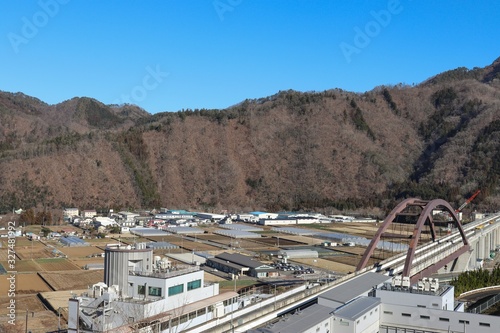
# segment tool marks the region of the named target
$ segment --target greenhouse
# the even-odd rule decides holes
[[[180,247],[176,245],[166,242],[151,242],[146,244],[146,248],[151,248],[155,250],[160,249],[176,249]]]
[[[233,230],[232,230],[219,229],[214,231],[215,234],[217,234],[233,238],[257,238],[262,237],[258,234],[252,233],[247,231]]]
[[[321,238],[333,239],[342,243],[353,243],[358,246],[368,246],[372,240],[362,237],[348,234],[344,233],[330,232],[332,233],[325,233],[321,234]],[[384,250],[389,250],[395,252],[402,252],[408,250],[408,245],[386,241],[378,241],[376,248]]]
[[[159,236],[166,236],[171,235],[171,234],[165,231],[157,229],[142,227],[136,227],[129,229],[130,233],[140,236],[144,237]]]
[[[285,233],[295,235],[308,236],[312,236],[321,233],[320,231],[317,231],[300,228],[290,227],[275,227],[270,230],[281,233]]]
[[[204,232],[204,230],[198,228],[188,227],[170,227],[172,228],[168,228],[169,232],[177,234],[187,235],[196,234],[203,234]]]
[[[60,242],[65,246],[73,247],[82,246],[89,246],[89,243],[88,243],[81,239],[77,237],[71,236],[73,237],[64,237],[60,238]]]
[[[237,224],[221,224],[218,226],[225,229],[242,231],[253,232],[259,232],[264,230],[261,228],[251,226],[247,225]]]
[[[280,251],[280,253],[284,258],[285,256],[289,259],[300,259],[313,258],[317,258],[319,257],[318,252],[310,249],[300,249],[298,250],[286,250]]]

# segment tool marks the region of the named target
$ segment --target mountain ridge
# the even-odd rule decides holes
[[[13,208],[77,206],[83,208],[149,208],[162,206],[200,210],[293,209],[387,209],[403,197],[416,196],[426,199],[440,197],[458,205],[478,188],[483,191],[470,208],[493,209],[499,204],[500,166],[496,166],[496,157],[500,157],[500,112],[500,57],[484,68],[451,70],[437,75],[416,86],[380,86],[364,93],[353,93],[338,89],[303,93],[289,90],[259,99],[247,100],[222,110],[199,109],[151,114],[133,105],[106,105],[92,98],[75,98],[53,105],[20,93],[0,92],[0,209],[9,212]]]

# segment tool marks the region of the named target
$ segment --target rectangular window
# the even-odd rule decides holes
[[[163,296],[161,295],[162,289],[163,288],[156,287],[149,287],[148,290],[148,294],[151,296]]]
[[[202,308],[202,309],[197,310],[198,316],[205,315],[206,313],[206,308]]]
[[[340,324],[342,326],[349,326],[349,322],[345,321],[341,321]]]
[[[184,285],[182,284],[174,286],[170,287],[169,286],[168,292],[168,296],[171,296],[182,293]]]
[[[442,321],[449,322],[449,318],[445,318],[441,317],[440,316],[439,321]]]
[[[186,315],[182,315],[180,318],[180,324],[184,323],[188,321],[188,316]]]
[[[417,307],[422,308],[426,308],[426,306],[424,305],[417,305]]]
[[[384,314],[387,314],[392,315],[394,313],[390,311],[383,311]]]
[[[432,306],[435,307],[439,307],[439,304],[435,303],[432,303]]]
[[[194,320],[192,319],[196,318],[196,311],[189,313],[188,316],[189,320]]]
[[[145,293],[145,286],[143,285],[138,285],[138,294],[140,295],[144,295]]]
[[[460,325],[461,324],[465,324],[463,323],[468,324],[469,324],[469,321],[465,320],[459,320]]]
[[[188,292],[190,290],[196,289],[201,287],[201,279],[197,280],[189,282],[188,281],[187,287]]]
[[[488,323],[479,322],[479,326],[490,327],[490,324]]]
[[[430,316],[424,315],[420,315],[420,318],[423,319],[430,319]]]
[[[402,316],[405,317],[411,317],[411,314],[407,313],[402,313]]]

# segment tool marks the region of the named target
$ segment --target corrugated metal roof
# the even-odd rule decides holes
[[[207,265],[211,266],[211,263],[215,263],[229,267],[233,268],[237,270],[244,271],[248,270],[248,268],[247,266],[243,266],[226,260],[215,258],[211,258],[207,259]]]
[[[256,234],[251,232],[238,230],[230,230],[216,229],[218,230],[213,231],[213,233],[234,238],[260,238],[261,236],[260,234]]]
[[[304,229],[305,228],[287,227],[275,227],[271,229],[274,231],[290,234],[297,235],[315,235],[321,233],[321,231]]]
[[[309,249],[301,249],[297,250],[284,250],[280,251],[281,254],[286,256],[291,259],[296,258],[318,258],[319,256],[318,251],[313,250]]]
[[[266,265],[247,256],[239,254],[240,253],[234,253],[230,254],[230,253],[225,252],[216,256],[216,258],[234,263],[245,267],[254,268],[254,269],[262,266],[266,266]]]
[[[188,227],[172,227],[167,229],[169,230],[167,231],[177,234],[203,234],[204,232],[204,230],[198,228]]]
[[[372,309],[379,305],[381,302],[380,298],[372,297],[360,297],[347,304],[336,310],[335,309],[334,316],[354,321],[365,314]]]
[[[171,234],[162,230],[152,228],[140,227],[133,227],[135,228],[130,228],[130,233],[135,234],[141,236],[166,236],[171,235]]]
[[[243,231],[252,232],[264,231],[262,230],[264,229],[260,228],[247,225],[237,224],[220,224],[219,227],[226,229]]]
[[[332,309],[328,307],[317,304],[315,304],[285,319],[280,321],[273,325],[267,327],[247,331],[250,333],[276,333],[280,332],[295,333],[302,333],[316,326],[321,322],[327,319],[331,316]]]
[[[334,288],[319,295],[319,298],[323,298],[329,300],[342,303],[346,303],[359,296],[366,293],[371,290],[374,286],[378,286],[391,279],[390,277],[381,274],[370,272],[366,273],[358,276]]]

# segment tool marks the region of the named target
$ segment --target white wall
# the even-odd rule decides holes
[[[389,304],[398,304],[418,307],[418,306],[437,309],[452,310],[454,309],[454,288],[450,287],[443,295],[434,295],[419,293],[415,293],[377,289],[376,296],[381,298],[381,302]]]
[[[445,332],[452,331],[463,332],[465,326],[466,332],[479,333],[498,333],[498,327],[500,327],[500,317],[442,310],[426,308],[417,308],[410,306],[386,304],[382,304],[381,311],[380,324],[383,325],[401,327],[425,328],[428,330],[441,330]],[[464,323],[459,321],[468,321],[469,323],[464,325]],[[403,316],[403,313],[410,315],[408,316]]]
[[[204,271],[200,270],[197,271],[177,276],[166,279],[149,277],[134,275],[129,275],[129,283],[133,283],[132,290],[132,294],[134,298],[142,299],[145,296],[138,294],[138,286],[146,283],[148,287],[157,287],[162,288],[162,296],[159,297],[147,295],[147,289],[146,292],[146,299],[153,300],[158,300],[165,298],[167,303],[164,311],[202,300],[203,299],[217,295],[219,292],[219,284],[212,284],[208,286],[204,287]],[[180,284],[184,285],[182,293],[176,295],[168,296],[168,288]],[[199,288],[188,291],[187,289],[188,283],[197,280],[201,280],[201,287]]]

